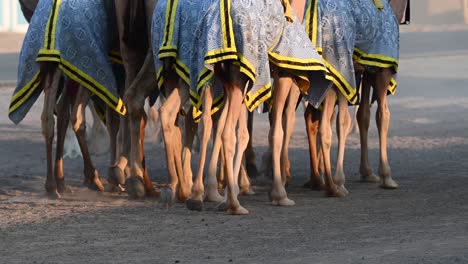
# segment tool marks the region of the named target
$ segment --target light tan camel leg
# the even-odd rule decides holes
[[[252,188],[250,179],[245,167],[244,164],[242,164],[240,169],[239,176],[239,180],[240,194],[243,195],[254,195],[255,193]],[[245,162],[244,160],[243,163]]]
[[[41,67],[41,72],[45,72],[44,94],[44,104],[43,111],[41,117],[42,134],[43,134],[45,140],[46,146],[47,170],[47,174],[45,186],[46,192],[54,196],[61,197],[57,191],[57,186],[54,175],[53,168],[53,159],[52,157],[55,122],[53,114],[56,103],[56,97],[61,76],[61,72],[56,67],[49,64],[42,64]],[[46,67],[50,67],[50,69],[46,69]]]
[[[324,164],[325,175],[326,185],[326,189],[327,195],[331,196],[342,197],[346,196],[346,193],[342,192],[335,184],[332,177],[330,156],[330,152],[332,143],[332,134],[331,119],[333,115],[337,93],[334,86],[334,88],[329,90],[323,102],[323,108],[321,122],[319,130],[321,142],[321,148]]]
[[[283,111],[289,94],[293,84],[293,81],[291,77],[283,77],[275,76],[273,95],[273,105],[271,113],[272,120],[272,124],[269,135],[269,141],[271,142],[272,150],[273,181],[270,197],[273,205],[286,206],[291,206],[296,203],[288,198],[282,179],[282,171],[281,156],[283,145],[284,134],[283,129],[283,123],[282,119],[283,115]]]
[[[368,133],[370,122],[370,98],[371,84],[369,78],[369,76],[366,72],[363,76],[361,92],[361,100],[357,115],[357,122],[358,120],[360,138],[361,148],[360,169],[361,181],[366,182],[378,182],[381,180],[373,173],[372,168],[369,163],[368,152]]]
[[[287,187],[292,178],[290,172],[289,149],[289,143],[294,129],[296,118],[296,106],[300,96],[300,91],[296,84],[293,83],[292,87],[290,90],[284,111],[283,116],[283,121],[284,137],[282,150],[281,154],[282,170],[282,180],[284,185]]]
[[[253,128],[254,112],[248,112],[248,121],[247,126],[249,133],[249,140],[245,153],[246,167],[248,176],[252,178],[256,178],[258,175],[258,170],[256,164],[256,157],[252,142],[253,138]]]
[[[58,194],[59,193],[71,192],[71,190],[65,185],[64,180],[63,162],[64,148],[66,133],[68,126],[70,118],[70,98],[67,92],[69,89],[64,89],[61,97],[59,103],[57,103],[57,135],[56,150],[55,167],[54,171]]]
[[[207,149],[211,133],[212,127],[211,109],[213,103],[212,90],[210,86],[204,90],[203,103],[201,122],[202,126],[201,130],[201,134],[199,137],[201,140],[201,144],[199,165],[197,175],[193,186],[191,195],[190,199],[186,203],[188,209],[191,210],[201,211],[203,208],[203,201],[205,193],[203,181],[203,176],[206,159]]]
[[[222,150],[222,137],[223,131],[226,121],[228,111],[229,107],[229,101],[225,99],[225,104],[218,120],[213,141],[213,145],[211,154],[211,158],[209,164],[207,177],[205,181],[206,189],[206,195],[205,200],[209,202],[213,202],[220,203],[225,199],[219,194],[218,187],[217,168],[219,156],[224,156],[224,150]],[[223,176],[220,181],[224,181],[224,162],[221,161],[220,172]],[[221,182],[218,183],[224,188],[224,184]],[[220,159],[223,160],[223,158]]]
[[[319,190],[324,188],[324,182],[322,176],[319,171],[319,167],[317,145],[317,138],[319,126],[319,122],[321,115],[321,111],[315,108],[310,105],[308,105],[304,113],[306,127],[309,145],[310,163],[310,168],[311,172],[309,181],[304,184],[305,188],[319,189]]]
[[[170,186],[173,196],[177,194],[179,201],[184,202],[187,200],[190,194],[190,187],[183,176],[181,160],[181,152],[180,148],[181,140],[181,135],[180,130],[176,125],[178,114],[181,106],[188,98],[188,87],[185,86],[180,82],[173,80],[167,80],[167,87],[173,90],[159,110],[159,113],[161,121],[164,141],[166,150],[166,157],[168,165]]]
[[[234,70],[232,66],[228,75],[231,79],[232,83],[225,85],[225,94],[229,103],[227,106],[229,107],[222,135],[223,148],[226,160],[226,180],[227,184],[226,201],[226,205],[228,214],[241,215],[249,214],[248,210],[241,206],[238,200],[239,189],[238,182],[234,180],[238,178],[234,176],[234,159],[236,148],[236,134],[235,129],[238,122],[242,107],[243,101],[243,93],[247,79],[242,75],[238,69]]]
[[[239,177],[241,170],[243,160],[244,152],[248,144],[249,138],[249,134],[247,126],[247,110],[245,104],[242,104],[240,111],[238,122],[237,137],[237,147],[234,162],[234,180],[240,187],[240,182]],[[242,183],[247,183],[244,178]],[[240,188],[239,191],[240,194]]]
[[[338,155],[337,160],[336,171],[333,178],[336,185],[345,195],[349,193],[344,186],[345,182],[344,166],[343,168],[345,150],[346,140],[349,133],[351,122],[350,115],[348,109],[348,102],[342,93],[338,93],[338,102],[339,108],[338,117],[336,120],[337,131],[338,137]]]
[[[84,183],[87,187],[91,189],[100,191],[104,191],[104,186],[101,181],[99,177],[98,172],[95,168],[92,162],[90,154],[88,148],[86,137],[86,117],[85,112],[86,106],[90,98],[90,91],[80,85],[78,92],[73,101],[71,111],[71,116],[70,120],[79,144],[83,158],[84,166],[84,177],[85,175]]]
[[[391,170],[388,162],[387,151],[387,143],[388,131],[390,119],[390,113],[388,105],[387,96],[387,91],[392,75],[390,68],[386,68],[377,73],[375,79],[375,84],[373,86],[377,93],[377,99],[378,107],[376,113],[376,120],[379,133],[380,153],[379,175],[381,179],[381,183],[380,187],[386,189],[394,189],[398,188],[398,184],[392,179]]]

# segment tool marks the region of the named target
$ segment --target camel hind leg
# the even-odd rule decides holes
[[[45,73],[44,94],[44,105],[41,117],[41,121],[42,133],[46,142],[47,173],[45,186],[46,192],[59,198],[60,196],[57,190],[57,184],[54,176],[52,154],[53,150],[54,128],[55,130],[54,109],[56,104],[56,100],[61,74],[57,67],[50,64],[41,64],[41,72]]]
[[[247,128],[249,132],[249,139],[247,147],[245,151],[245,161],[246,159],[245,165],[247,172],[248,176],[252,178],[256,178],[258,175],[258,170],[256,164],[256,157],[252,142],[253,138],[253,130],[254,112],[248,112],[247,127]]]
[[[100,180],[98,172],[95,168],[92,162],[87,143],[86,136],[86,120],[85,109],[90,99],[91,94],[89,90],[81,86],[80,86],[72,104],[71,113],[71,123],[79,144],[83,158],[84,166],[84,177],[85,175],[84,183],[87,187],[91,189],[100,191],[104,191],[104,186]]]
[[[310,162],[310,177],[309,181],[304,184],[304,188],[321,189],[324,187],[324,182],[319,170],[319,164],[317,146],[317,138],[319,126],[319,122],[321,114],[321,111],[317,109],[310,105],[308,105],[304,113],[309,146]]]
[[[380,180],[373,172],[371,167],[369,163],[368,150],[368,133],[370,122],[370,98],[371,84],[369,78],[369,74],[364,73],[362,82],[361,97],[361,101],[358,109],[357,116],[357,120],[359,128],[360,142],[361,146],[360,169],[359,169],[361,177],[360,176],[361,181],[366,182],[377,182]]]
[[[379,175],[381,179],[381,183],[380,187],[386,189],[394,189],[398,188],[398,184],[392,179],[391,171],[388,160],[387,151],[387,145],[388,131],[390,119],[390,113],[388,105],[387,96],[387,91],[392,75],[391,69],[385,68],[375,74],[374,85],[372,86],[376,89],[377,97],[377,101],[378,107],[376,111],[376,121],[379,133],[380,152]]]
[[[348,194],[348,190],[344,187],[345,181],[345,176],[343,164],[344,162],[345,146],[347,137],[349,133],[351,122],[350,115],[348,109],[348,102],[342,93],[338,92],[338,102],[339,108],[338,115],[336,121],[336,125],[338,137],[338,153],[336,169],[334,176],[334,181],[336,185],[340,190],[343,194]]]
[[[68,126],[70,118],[70,98],[68,94],[68,89],[64,89],[59,101],[57,104],[57,136],[56,149],[55,168],[54,172],[55,176],[55,180],[57,185],[57,192],[62,193],[68,192],[71,190],[65,186],[64,179],[63,165],[64,147],[65,139]]]

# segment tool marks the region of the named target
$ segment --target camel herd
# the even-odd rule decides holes
[[[295,122],[295,112],[300,100],[306,103],[305,119],[309,143],[311,172],[307,187],[323,189],[328,196],[343,197],[349,193],[345,187],[344,157],[346,138],[352,125],[348,104],[358,104],[357,119],[361,141],[360,175],[363,181],[380,183],[381,188],[392,189],[399,187],[392,177],[387,155],[387,138],[390,116],[386,95],[395,93],[399,51],[399,22],[403,20],[409,0],[211,0],[197,1],[175,0],[116,0],[112,1],[20,0],[23,13],[30,23],[20,55],[18,86],[11,99],[9,117],[15,124],[21,121],[43,91],[44,105],[41,120],[47,155],[46,192],[59,198],[69,191],[64,181],[63,159],[66,130],[70,124],[78,140],[84,164],[84,185],[99,191],[112,190],[126,191],[131,197],[160,196],[161,202],[168,205],[177,200],[186,204],[189,210],[202,210],[204,202],[218,202],[220,210],[239,215],[250,213],[239,202],[238,195],[253,193],[248,175],[257,173],[251,138],[254,110],[258,108],[268,113],[270,121],[268,162],[272,180],[269,198],[273,205],[292,206],[295,202],[287,197],[286,187],[290,179],[289,145]],[[149,99],[150,105],[160,99],[159,112],[169,177],[166,185],[158,189],[151,182],[145,160],[144,138],[147,119],[144,102]],[[85,109],[91,100],[109,134],[110,161],[107,176],[110,188],[106,188],[92,162],[86,137]],[[371,107],[375,100],[380,144],[380,161],[377,177],[369,165],[367,141]],[[332,175],[330,152],[332,141],[332,122],[337,104],[336,126],[339,142],[336,172]],[[200,155],[197,173],[192,173],[191,162],[193,142],[196,133],[200,140]],[[53,143],[55,130],[57,134],[55,156],[53,160]]]

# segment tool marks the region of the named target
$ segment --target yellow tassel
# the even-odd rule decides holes
[[[383,0],[373,0],[376,7],[381,10],[384,9],[384,5],[382,1]]]
[[[291,8],[289,1],[290,0],[281,0],[284,8],[284,13],[287,20],[292,23],[294,22],[292,13]]]

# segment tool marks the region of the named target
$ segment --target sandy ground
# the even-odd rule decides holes
[[[12,88],[0,88],[0,263],[126,263],[130,262],[167,263],[447,263],[468,263],[468,91],[468,46],[464,52],[431,53],[427,52],[402,56],[399,78],[400,84],[398,94],[390,99],[392,114],[389,142],[389,153],[393,174],[402,188],[392,191],[380,190],[376,185],[358,183],[359,143],[358,134],[351,135],[348,141],[345,164],[349,196],[343,199],[327,198],[320,193],[300,188],[309,173],[306,135],[300,109],[290,151],[294,181],[287,191],[297,205],[291,208],[280,208],[269,205],[265,186],[256,185],[257,195],[241,198],[241,202],[252,214],[241,217],[230,216],[215,210],[216,204],[207,204],[204,212],[188,212],[183,204],[177,204],[169,210],[162,209],[156,200],[130,201],[125,194],[97,194],[82,187],[82,164],[80,159],[65,160],[66,182],[75,192],[60,200],[49,199],[44,193],[45,171],[45,150],[40,130],[41,100],[19,126],[13,125],[7,118],[7,110]],[[154,181],[165,181],[167,173],[162,147],[154,143],[147,143],[147,157],[150,175]],[[257,114],[254,139],[255,149],[259,160],[267,145],[267,118]],[[371,126],[370,158],[375,171],[378,164],[378,144],[376,128],[374,122]],[[104,179],[108,161],[107,154],[93,157],[97,167]],[[411,45],[402,41],[402,46]]]

